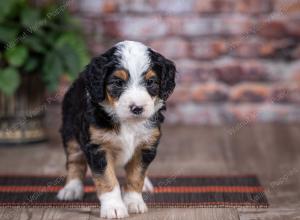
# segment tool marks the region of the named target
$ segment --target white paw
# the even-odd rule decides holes
[[[83,198],[84,192],[84,187],[81,180],[77,179],[76,179],[69,181],[64,187],[64,188],[59,191],[57,195],[57,198],[60,200],[80,200]]]
[[[128,213],[127,209],[123,202],[119,202],[115,204],[110,204],[102,205],[101,203],[100,213],[100,217],[103,218],[124,218],[129,216]]]
[[[129,216],[128,213],[127,209],[121,197],[120,187],[118,186],[117,186],[110,192],[104,193],[99,196],[99,199],[101,203],[100,212],[100,217],[103,218],[124,218]]]
[[[144,183],[142,191],[145,192],[153,192],[154,190],[154,188],[149,178],[147,176],[144,181]]]
[[[143,213],[147,212],[148,209],[142,197],[141,193],[133,192],[125,192],[124,195],[123,199],[125,204],[127,207],[129,213]]]

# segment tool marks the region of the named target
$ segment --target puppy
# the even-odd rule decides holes
[[[125,41],[117,44],[103,54],[93,59],[66,93],[63,103],[63,121],[61,132],[67,159],[67,182],[65,186],[58,194],[59,200],[74,200],[83,198],[84,191],[82,182],[88,166],[91,170],[93,179],[101,205],[100,216],[106,218],[120,218],[127,217],[129,213],[143,213],[148,210],[141,193],[143,188],[147,168],[156,156],[157,147],[161,136],[160,125],[164,119],[162,112],[165,108],[165,102],[172,92],[175,86],[175,79],[176,69],[174,63],[141,43],[130,41]],[[124,166],[126,173],[126,179],[122,194],[115,172],[115,166]]]

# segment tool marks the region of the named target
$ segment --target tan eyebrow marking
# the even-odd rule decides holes
[[[124,80],[125,81],[129,80],[128,79],[128,73],[124,70],[118,70],[114,72],[114,76],[115,76],[119,78]]]
[[[146,80],[151,78],[152,77],[156,76],[157,74],[152,70],[150,70],[145,74],[145,78]]]

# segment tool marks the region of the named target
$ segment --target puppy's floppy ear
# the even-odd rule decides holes
[[[87,66],[85,71],[83,75],[85,82],[86,87],[88,91],[91,96],[93,102],[98,103],[102,102],[105,98],[105,81],[108,74],[111,71],[113,64],[116,61],[112,58],[114,50],[110,48],[110,50],[103,54],[97,57],[93,58],[89,65]]]
[[[157,72],[160,76],[160,89],[159,96],[162,100],[166,101],[168,98],[172,93],[175,87],[176,83],[175,84],[176,67],[174,63],[160,54],[150,49],[150,56],[153,62],[153,70]]]

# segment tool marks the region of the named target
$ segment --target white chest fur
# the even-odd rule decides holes
[[[132,157],[135,151],[136,147],[143,143],[146,143],[151,139],[152,135],[151,129],[146,127],[143,123],[127,123],[121,125],[120,132],[117,134],[115,138],[116,142],[115,144],[119,146],[121,149],[118,155],[117,156],[117,161],[116,161],[118,165],[125,165]]]
[[[158,128],[152,128],[146,125],[145,122],[141,123],[133,122],[126,123],[122,123],[120,128],[118,132],[114,131],[108,131],[100,129],[93,127],[90,128],[91,138],[91,142],[99,145],[104,150],[106,149],[114,154],[115,161],[117,165],[125,165],[132,157],[137,147],[142,146],[147,147],[154,143],[157,139],[159,135],[159,131]]]

